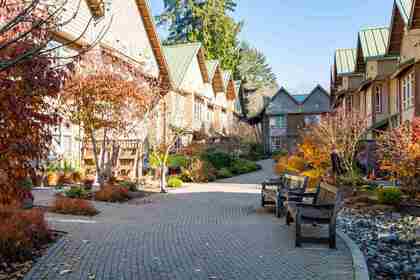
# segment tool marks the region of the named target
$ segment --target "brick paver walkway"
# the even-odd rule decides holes
[[[229,183],[218,183],[202,185],[192,185],[174,192],[149,204],[141,205],[121,205],[97,204],[102,213],[92,219],[49,214],[50,224],[56,229],[70,232],[62,240],[49,250],[48,255],[41,259],[25,279],[140,279],[145,280],[178,279],[182,280],[195,279],[328,279],[341,280],[352,279],[352,263],[350,253],[341,240],[338,240],[338,250],[331,250],[323,245],[306,245],[302,248],[294,248],[294,230],[284,225],[284,220],[275,218],[271,213],[259,209],[259,193],[255,185],[238,185],[244,183],[242,179]],[[310,227],[310,231],[316,230]]]

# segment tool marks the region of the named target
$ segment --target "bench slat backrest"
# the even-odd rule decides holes
[[[323,184],[322,184],[318,187],[317,191],[318,193],[316,199],[314,203],[319,205],[322,204],[333,204],[334,206],[334,214],[336,214],[341,210],[344,205],[344,196],[343,192],[335,187]]]
[[[306,176],[302,176],[290,174],[284,174],[283,177],[283,182],[286,189],[290,191],[298,191],[303,193],[306,189],[308,184],[308,177]]]

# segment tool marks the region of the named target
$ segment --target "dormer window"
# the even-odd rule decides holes
[[[94,18],[97,19],[102,18],[105,14],[106,7],[110,5],[110,1],[102,0],[87,0],[88,5],[91,11]]]

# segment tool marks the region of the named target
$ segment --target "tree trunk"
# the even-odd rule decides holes
[[[121,149],[119,142],[114,140],[112,143],[110,154],[110,155],[106,164],[105,175],[106,173],[106,178],[109,179],[115,176],[116,171],[118,167],[119,158]]]
[[[100,185],[102,187],[104,183],[102,178],[100,166],[99,159],[97,152],[97,145],[96,140],[94,136],[94,132],[91,132],[90,134],[92,143],[94,158],[96,170],[97,178],[98,182]]]
[[[161,165],[160,172],[161,173],[160,176],[160,187],[161,193],[167,193],[166,186],[166,167],[165,165]]]
[[[142,176],[142,168],[143,168],[142,164],[143,160],[142,153],[143,147],[140,141],[137,144],[136,154],[135,158],[135,162],[134,167],[132,171],[132,179],[137,183],[138,183],[139,177]]]
[[[101,160],[100,164],[102,172],[105,168],[105,162],[106,146],[106,129],[104,129],[103,134],[103,136],[101,148],[101,157],[100,161]]]

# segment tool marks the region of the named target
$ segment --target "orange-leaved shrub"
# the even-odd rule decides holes
[[[85,216],[94,216],[100,212],[93,206],[92,202],[86,200],[75,198],[70,198],[61,196],[57,196],[52,207],[52,211],[57,213],[64,214],[76,215]]]
[[[307,170],[300,173],[300,175],[309,177],[308,178],[308,189],[313,190],[314,190],[317,188],[321,181],[322,177],[325,174],[319,170],[315,169],[309,169],[311,170]]]
[[[285,172],[298,173],[304,172],[306,164],[304,159],[297,155],[293,155],[289,157],[285,156],[278,159],[278,161],[275,166],[275,171],[277,174],[281,174]]]
[[[123,202],[129,200],[128,189],[123,187],[112,184],[107,184],[98,191],[95,194],[95,200],[106,202]]]
[[[47,225],[43,211],[39,209],[22,210],[18,204],[13,204],[9,205],[0,205],[0,261],[8,262],[9,261],[23,261],[31,258],[34,250],[39,248],[51,241],[51,235]]]

